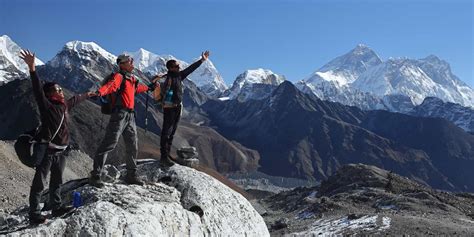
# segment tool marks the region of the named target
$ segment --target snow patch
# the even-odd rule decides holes
[[[354,230],[358,230],[373,231],[373,230],[382,231],[390,228],[391,222],[391,218],[387,217],[381,217],[380,219],[378,215],[372,216],[367,215],[362,217],[358,219],[351,220],[346,217],[341,218],[337,219],[327,219],[319,220],[313,223],[312,227],[308,230],[303,232],[296,233],[292,233],[291,236],[306,236],[310,235],[325,236],[342,235],[346,231]]]

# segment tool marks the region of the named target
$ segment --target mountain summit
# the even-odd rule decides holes
[[[234,82],[231,88],[225,91],[223,95],[229,97],[229,99],[236,99],[240,101],[246,101],[250,99],[261,99],[269,96],[276,87],[285,81],[285,77],[274,73],[270,70],[266,69],[258,68],[259,69],[247,70],[239,75]]]
[[[398,112],[408,112],[416,105],[421,104],[425,98],[430,96],[439,98],[446,102],[457,103],[467,107],[474,107],[474,90],[457,78],[452,72],[448,63],[433,55],[422,59],[396,58],[391,58],[383,62],[374,51],[368,47],[360,44],[349,52],[331,61],[306,78],[297,83],[297,88],[306,93],[311,93],[322,99],[359,107],[365,110],[381,109]]]
[[[21,79],[25,78],[28,74],[28,69],[27,65],[23,63],[19,56],[21,49],[8,35],[4,35],[0,37],[0,84],[8,82],[15,79]],[[43,65],[44,63],[36,57],[36,65]]]

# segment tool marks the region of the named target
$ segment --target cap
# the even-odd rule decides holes
[[[118,64],[126,62],[130,60],[133,60],[131,56],[130,55],[122,54],[118,56],[116,61],[117,63]]]

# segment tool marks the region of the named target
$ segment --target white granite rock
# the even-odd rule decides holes
[[[72,189],[80,192],[84,205],[68,216],[49,220],[47,224],[37,226],[8,234],[8,236],[36,235],[59,236],[192,236],[270,236],[267,227],[263,219],[244,197],[208,175],[184,166],[176,165],[164,171],[160,169],[157,161],[138,165],[138,175],[147,183],[143,186],[127,185],[119,180],[114,183],[107,183],[104,188],[99,189],[86,185]],[[63,201],[69,201],[71,195],[67,192]],[[75,185],[64,185],[70,189]]]

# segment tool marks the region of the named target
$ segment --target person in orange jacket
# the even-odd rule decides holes
[[[126,166],[127,172],[125,180],[128,184],[132,184],[143,185],[143,181],[138,178],[136,172],[136,160],[138,152],[137,135],[134,106],[135,106],[135,94],[142,93],[152,89],[145,85],[138,82],[131,72],[134,70],[133,57],[123,54],[118,56],[117,63],[120,69],[119,73],[114,74],[112,79],[102,86],[97,92],[99,96],[104,96],[113,93],[118,93],[114,108],[107,126],[105,136],[95,155],[93,169],[89,181],[90,185],[100,188],[105,185],[100,178],[100,174],[106,162],[107,154],[115,148],[121,135],[123,136],[126,148]]]

